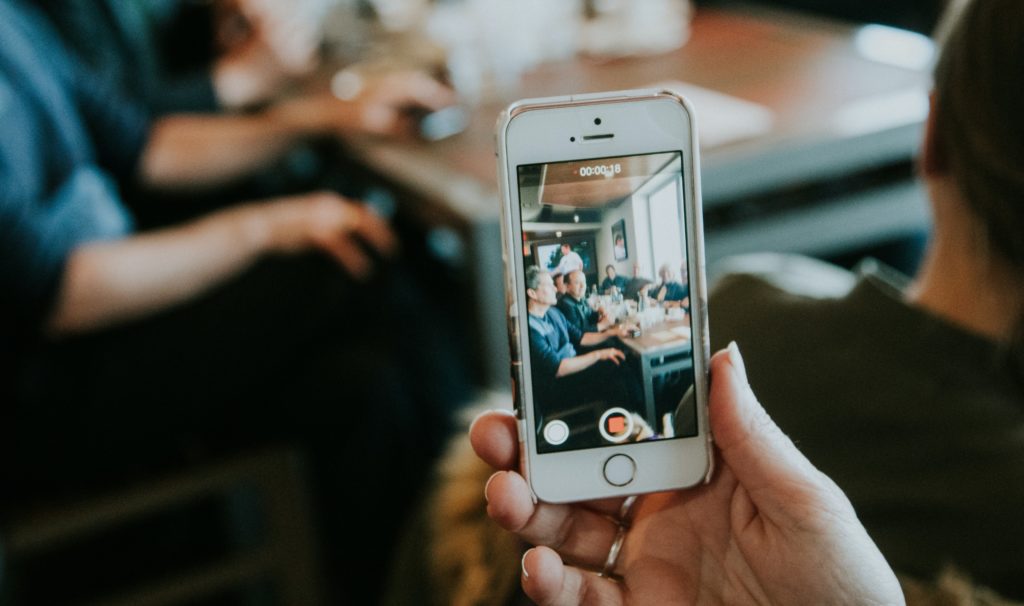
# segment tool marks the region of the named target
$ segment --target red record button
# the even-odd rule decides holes
[[[607,410],[602,416],[599,423],[599,430],[603,438],[613,443],[621,443],[628,439],[633,433],[634,425],[632,415],[626,410],[619,407],[615,407]]]

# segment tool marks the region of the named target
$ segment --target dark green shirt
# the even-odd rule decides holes
[[[572,295],[567,295],[557,302],[557,310],[561,311],[567,321],[578,329],[582,333],[598,331],[597,323],[600,317],[599,313],[593,310],[585,299],[577,300]]]
[[[896,571],[931,579],[948,562],[1009,597],[1024,598],[1024,394],[1009,370],[999,346],[907,304],[902,295],[907,279],[876,263],[863,263],[854,274],[805,258],[759,254],[740,263],[753,271],[729,274],[714,288],[709,305],[712,343],[716,350],[735,339],[743,353],[752,386],[771,416],[816,466],[835,480],[851,499],[859,516]]]

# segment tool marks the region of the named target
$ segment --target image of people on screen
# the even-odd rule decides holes
[[[529,344],[528,364],[538,449],[545,453],[610,445],[627,441],[696,435],[696,417],[692,395],[694,376],[689,313],[689,291],[681,156],[677,151],[658,154],[520,166],[520,201],[535,211],[522,224],[524,288]],[[597,165],[617,167],[611,170],[595,171]]]
[[[559,310],[554,284],[549,273],[535,266],[526,271],[526,288],[533,394],[538,426],[542,428],[553,421],[560,421],[570,427],[563,439],[544,440],[552,446],[559,446],[572,436],[572,426],[577,428],[573,446],[577,448],[601,445],[594,414],[598,408],[620,407],[628,411],[638,408],[641,397],[638,383],[625,365],[626,355],[616,341],[617,336],[626,334],[630,327],[624,326],[584,332]],[[567,419],[582,415],[583,422],[568,425]],[[634,438],[641,437],[639,430]]]

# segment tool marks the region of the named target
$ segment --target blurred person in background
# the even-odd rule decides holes
[[[311,2],[288,3],[293,10],[275,12],[263,18],[265,12],[246,8],[254,2],[191,3],[180,0],[98,0],[86,3],[69,0],[36,0],[36,4],[46,12],[71,50],[99,77],[116,83],[127,96],[134,97],[155,114],[185,111],[209,112],[221,109],[233,110],[260,105],[280,96],[289,84],[307,75],[315,68],[319,41],[315,23],[310,23],[301,7]],[[270,43],[276,32],[290,32],[289,53],[284,54],[280,45]]]
[[[938,37],[943,46],[935,71],[935,83],[918,168],[930,197],[934,226],[922,268],[911,280],[875,262],[865,262],[853,273],[803,258],[770,256],[736,261],[735,269],[747,269],[720,281],[709,306],[713,345],[735,340],[742,342],[751,381],[766,409],[811,459],[846,491],[872,536],[896,570],[928,578],[949,563],[964,569],[973,579],[1016,599],[1024,597],[1024,567],[1018,555],[1024,550],[1024,529],[1019,518],[1024,499],[1024,212],[1020,194],[1024,185],[1024,87],[1012,76],[1024,69],[1024,4],[1010,0],[953,1]]]
[[[774,421],[818,469],[839,485],[891,567],[902,575],[906,595],[921,595],[909,578],[936,579],[950,594],[928,603],[1005,603],[942,572],[947,566],[960,570],[973,582],[1016,600],[1024,599],[1024,526],[1019,521],[1024,498],[1024,289],[1024,113],[1024,87],[1016,76],[1024,67],[1024,6],[1016,0],[957,0],[950,5],[937,36],[942,46],[918,170],[929,194],[935,224],[923,267],[912,280],[869,260],[853,273],[806,257],[758,254],[733,261],[730,272],[713,288],[709,305],[712,346],[715,350],[734,340],[742,345],[749,384]],[[441,595],[486,596],[487,603],[512,603],[522,550],[517,543],[483,525],[487,503],[478,491],[492,471],[475,460],[463,439],[445,463],[434,506],[423,515],[438,534],[420,533],[418,545],[439,557],[431,562],[426,583]],[[538,553],[527,560],[532,590],[540,587]],[[551,603],[571,603],[583,593],[551,599]],[[637,572],[663,573],[638,562]],[[565,533],[557,539],[567,545],[577,544]],[[499,563],[493,554],[508,552]]]
[[[627,285],[627,278],[620,276],[618,276],[615,267],[610,264],[606,266],[606,277],[601,284],[601,292],[605,294],[612,294],[612,288],[616,289],[620,293],[624,292]]]
[[[328,87],[320,65],[321,21],[330,4],[316,0],[282,3],[253,0],[222,0],[208,5],[174,0],[99,0],[93,3],[70,0],[37,0],[74,54],[101,86],[131,102],[148,122],[153,135],[148,147],[150,166],[145,179],[124,184],[123,192],[142,226],[156,226],[189,218],[225,204],[258,197],[298,193],[325,186],[353,196],[363,195],[363,185],[337,149],[336,141],[368,137],[406,137],[416,133],[416,116],[454,103],[454,93],[423,72],[406,70],[362,75],[348,71],[341,87]]]
[[[944,6],[948,0],[764,0],[757,0],[757,4],[765,4],[787,9],[818,13],[841,19],[871,23],[879,23],[927,34],[933,31]],[[696,0],[696,5],[726,5],[732,0]]]
[[[660,267],[658,273],[660,282],[649,289],[648,293],[660,303],[666,306],[678,306],[687,307],[689,302],[689,288],[688,283],[682,283],[675,280],[670,265],[666,263]]]
[[[568,287],[565,281],[565,277],[563,274],[556,271],[551,276],[556,292],[556,300],[560,302],[563,297],[565,297],[568,291]]]
[[[71,55],[35,5],[19,0],[0,0],[0,209],[0,354],[4,359],[5,493],[29,500],[63,496],[162,468],[198,445],[212,453],[278,440],[299,441],[313,453],[328,541],[342,559],[336,578],[356,602],[375,594],[380,571],[416,483],[385,482],[381,500],[352,499],[353,487],[378,483],[381,476],[419,478],[447,433],[449,415],[468,391],[459,353],[438,323],[419,322],[442,312],[422,297],[396,257],[399,246],[391,226],[370,209],[327,190],[240,204],[187,221],[140,232],[123,192],[137,181],[155,190],[213,185],[260,168],[265,160],[317,126],[339,132],[351,116],[325,97],[275,105],[258,114],[224,116],[181,114],[152,121],[153,113]],[[390,528],[348,562],[343,541],[352,520],[388,519]]]
[[[564,277],[568,276],[570,272],[584,269],[584,264],[582,259],[579,254],[572,250],[570,244],[564,242],[560,248],[561,255],[559,262],[554,272]]]

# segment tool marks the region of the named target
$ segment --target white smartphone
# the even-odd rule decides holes
[[[510,105],[499,118],[496,135],[500,186],[503,200],[503,235],[513,384],[521,445],[521,469],[540,501],[569,502],[682,488],[709,480],[713,461],[707,413],[709,346],[702,230],[697,131],[692,106],[679,94],[661,90],[640,90],[524,100]]]

